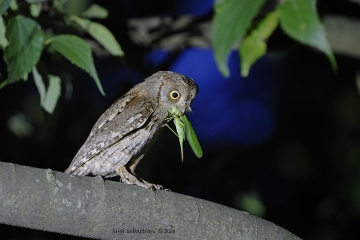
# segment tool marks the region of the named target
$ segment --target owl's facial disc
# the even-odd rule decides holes
[[[167,109],[171,109],[175,107],[180,111],[181,115],[185,114],[190,108],[190,104],[192,101],[194,97],[192,92],[190,88],[186,88],[186,86],[179,85],[175,86],[173,84],[169,84],[169,86],[164,86],[162,91],[160,92],[164,92],[164,96],[162,93],[161,100],[161,104]]]
[[[191,79],[183,75],[168,71],[164,71],[156,73],[151,77],[150,76],[149,81],[154,81],[153,84],[154,90],[156,89],[156,85],[159,87],[157,91],[152,93],[154,93],[162,109],[171,109],[175,107],[183,114],[190,109],[190,105],[196,94],[198,89],[197,84]]]

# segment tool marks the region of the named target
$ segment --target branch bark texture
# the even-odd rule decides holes
[[[160,190],[154,191],[113,181],[105,181],[99,177],[81,177],[53,171],[0,162],[0,223],[16,226],[99,239],[277,239],[301,239],[286,230],[272,223],[235,209],[188,196]]]

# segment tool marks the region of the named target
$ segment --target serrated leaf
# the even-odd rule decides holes
[[[70,19],[75,21],[77,23],[85,30],[95,39],[108,51],[114,56],[123,56],[123,52],[120,46],[111,32],[104,26],[98,23],[92,22],[89,20],[81,18],[75,16],[71,16]]]
[[[52,114],[54,110],[59,97],[61,92],[61,87],[60,82],[61,84],[60,78],[57,76],[52,75],[48,75],[49,79],[49,86],[44,100],[42,104],[41,104],[46,111],[51,114]]]
[[[38,61],[40,57],[43,47],[44,36],[39,25],[34,21],[21,15],[19,15],[9,20],[7,27],[6,36],[9,42],[8,46],[4,52],[4,58],[8,68],[8,77],[9,83],[15,82],[24,76],[31,71]]]
[[[316,10],[315,1],[311,0],[292,0],[290,1],[284,1],[279,7],[279,12],[280,24],[284,32],[291,37],[297,41],[301,43],[318,49],[324,52],[327,56],[332,66],[335,71],[337,70],[337,66],[336,61],[330,46],[326,38],[326,33],[324,27],[321,22]]]
[[[80,16],[87,18],[97,18],[102,19],[107,18],[108,14],[108,11],[104,8],[96,4],[92,4],[88,9],[83,12],[82,12]]]
[[[85,41],[78,37],[71,35],[59,35],[49,39],[47,42],[57,51],[70,61],[72,63],[85,71],[90,74],[90,75],[94,80],[100,91],[103,95],[105,95],[99,78],[96,71],[91,53],[91,50],[89,46]]]
[[[46,93],[45,85],[41,76],[38,72],[35,66],[32,71],[35,84],[39,92],[40,96],[40,102],[42,106],[44,102],[45,101]]]
[[[0,15],[0,45],[1,49],[4,49],[8,44],[8,42],[5,36],[6,30],[3,19]]]
[[[227,77],[229,76],[229,70],[227,64],[228,55],[231,50],[241,39],[250,25],[254,17],[257,15],[265,1],[266,0],[224,0],[215,2],[215,16],[212,25],[213,29],[212,36],[212,43],[215,53],[215,59],[222,74]]]
[[[0,0],[0,16],[9,8],[11,1],[12,0]]]
[[[266,53],[267,48],[266,41],[276,28],[279,22],[278,17],[278,13],[276,10],[275,12],[269,13],[257,26],[250,34],[250,35],[246,37],[240,46],[239,52],[241,57],[241,75],[244,77],[248,76],[250,68],[256,61]]]

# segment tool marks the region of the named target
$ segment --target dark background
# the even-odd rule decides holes
[[[211,47],[195,47],[185,41],[200,34],[196,30],[196,24],[212,21],[212,0],[188,1],[175,0],[131,1],[116,1],[92,1],[109,10],[109,18],[98,21],[109,28],[119,42],[125,53],[123,58],[107,57],[103,58],[95,57],[95,64],[107,97],[102,97],[94,82],[88,75],[64,60],[61,66],[55,64],[48,70],[55,73],[64,69],[71,73],[71,80],[62,80],[62,94],[53,114],[49,115],[41,108],[39,95],[32,79],[11,84],[0,91],[0,161],[64,172],[85,140],[99,116],[119,97],[146,77],[159,70],[170,70],[192,77],[199,85],[199,92],[192,106],[193,112],[188,115],[203,147],[204,155],[200,160],[196,158],[189,146],[185,143],[185,161],[181,163],[178,139],[165,128],[158,140],[137,168],[138,175],[150,182],[161,184],[175,192],[195,197],[253,213],[278,225],[305,239],[353,239],[360,235],[360,136],[360,99],[355,77],[360,68],[360,60],[336,54],[338,72],[334,73],[325,55],[291,40],[278,29],[269,41],[268,54],[254,65],[248,78],[240,77],[239,58],[236,51],[229,55],[230,78],[222,77],[215,64]],[[137,44],[129,37],[127,23],[128,19],[155,16],[170,16],[174,21],[183,15],[193,16],[194,22],[180,31],[190,33],[183,43],[170,51],[157,48],[152,44],[146,46]],[[76,238],[63,235],[1,225],[0,232],[9,239],[49,239]],[[360,17],[360,6],[344,1],[319,1],[318,10],[321,15],[338,14],[354,17]],[[163,37],[174,36],[180,32],[168,30]],[[7,66],[1,61],[0,72],[5,74]],[[51,66],[51,59],[41,58]]]

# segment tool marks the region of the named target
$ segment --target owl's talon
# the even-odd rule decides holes
[[[169,189],[164,189],[162,185],[158,184],[156,184],[150,183],[140,178],[140,179],[145,185],[149,186],[149,189],[156,190],[167,190]]]
[[[147,181],[140,179],[142,178],[138,178],[132,174],[127,170],[125,166],[121,166],[115,171],[119,174],[120,178],[120,181],[127,184],[131,184],[143,187],[149,189],[156,190],[160,190],[164,188],[160,185],[158,185],[146,182]]]

